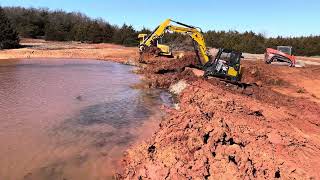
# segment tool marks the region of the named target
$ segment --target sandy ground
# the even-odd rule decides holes
[[[128,59],[136,58],[138,55],[137,49],[133,47],[125,47],[117,45],[104,43],[100,44],[91,44],[75,42],[59,42],[49,41],[30,39],[22,39],[21,43],[25,48],[6,50],[0,50],[0,59],[9,59],[24,58],[22,59],[31,58],[75,58],[79,59],[84,58],[106,60],[110,60],[118,62],[123,62],[128,61]]]
[[[242,81],[251,85],[245,88],[225,83],[216,78],[206,79],[195,75],[193,67],[195,57],[188,53],[183,59],[171,59],[157,58],[150,56],[145,57],[146,62],[141,67],[138,73],[144,74],[144,83],[136,87],[143,88],[168,88],[172,85],[182,80],[187,84],[185,89],[180,93],[176,95],[177,103],[176,108],[165,108],[167,115],[165,119],[160,122],[158,130],[148,140],[129,149],[125,155],[122,162],[123,169],[119,171],[118,178],[123,179],[266,179],[280,178],[285,179],[316,179],[320,178],[320,113],[320,66],[316,66],[320,58],[298,57],[307,66],[300,68],[290,68],[286,66],[268,65],[263,62],[260,55],[245,54],[245,59],[242,64],[244,72]],[[38,58],[42,57],[63,58],[91,58],[109,60],[124,63],[137,63],[137,48],[128,48],[116,45],[106,44],[81,44],[76,42],[66,43],[24,40],[22,44],[30,46],[20,49],[0,51],[0,59],[17,58]]]

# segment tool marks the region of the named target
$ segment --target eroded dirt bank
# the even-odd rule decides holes
[[[167,109],[169,115],[159,124],[160,128],[149,140],[128,150],[122,163],[125,168],[120,172],[119,179],[239,179],[266,178],[301,179],[320,178],[320,158],[320,121],[319,90],[309,82],[319,82],[320,69],[317,67],[295,68],[267,65],[261,62],[243,61],[244,71],[243,81],[254,85],[244,89],[234,85],[227,84],[216,79],[206,80],[200,77],[196,77],[188,66],[193,67],[193,57],[186,57],[185,59],[165,61],[162,59],[147,61],[147,66],[139,71],[144,74],[147,87],[161,87],[166,88],[182,79],[189,85],[178,95],[179,105],[178,109]]]

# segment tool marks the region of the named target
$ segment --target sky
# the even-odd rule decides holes
[[[121,25],[125,23],[131,25],[138,30],[144,27],[153,29],[163,21],[168,18],[188,24],[201,27],[203,31],[212,30],[236,30],[242,32],[251,30],[257,33],[262,33],[268,37],[283,36],[287,37],[292,36],[297,36],[320,35],[320,0],[0,0],[0,6],[14,6],[33,7],[37,8],[41,7],[45,7],[51,10],[61,9],[70,12],[74,11],[83,13],[92,18],[101,18],[112,24]]]

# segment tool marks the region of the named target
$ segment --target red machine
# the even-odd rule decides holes
[[[296,62],[296,60],[295,56],[292,55],[292,47],[290,46],[278,46],[277,49],[267,48],[265,54],[265,61],[268,65],[269,64],[273,62],[284,62],[288,63],[291,67],[294,67]]]

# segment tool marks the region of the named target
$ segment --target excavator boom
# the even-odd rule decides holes
[[[200,61],[202,65],[206,64],[209,60],[209,56],[203,35],[201,29],[196,27],[184,24],[170,19],[167,19],[162,23],[148,36],[142,41],[141,42],[139,46],[140,52],[143,52],[146,47],[149,47],[154,44],[157,40],[163,36],[166,31],[180,33],[189,35],[198,46],[197,52],[198,51],[200,51],[200,56],[198,52],[197,53],[199,60],[201,54],[202,60],[200,60]],[[171,25],[172,22],[177,24],[181,26]]]
[[[206,45],[205,40],[201,31],[200,32],[197,28],[191,27],[186,27],[188,28],[183,27],[173,26],[169,26],[168,29],[170,31],[180,33],[185,33],[189,35],[193,40],[193,41],[197,43],[198,47],[199,50],[202,57],[202,65],[206,64],[209,60],[210,59],[208,54]],[[196,54],[199,55],[199,53]],[[200,58],[199,56],[198,58]]]
[[[229,80],[233,82],[239,82],[241,77],[241,69],[240,62],[242,57],[242,53],[231,50],[224,49],[220,48],[218,53],[214,58],[209,54],[202,31],[200,28],[194,26],[186,25],[186,24],[169,19],[167,19],[157,27],[150,35],[142,34],[139,35],[140,39],[141,39],[139,47],[140,53],[142,53],[149,47],[153,45],[157,47],[158,50],[160,50],[160,55],[172,55],[169,49],[169,46],[161,44],[158,44],[158,40],[167,32],[172,32],[185,34],[191,37],[193,41],[198,60],[201,65],[201,69],[205,71],[204,77],[213,76]]]
[[[167,19],[157,27],[148,37],[144,39],[144,41],[139,45],[142,46],[148,46],[148,47],[152,45],[152,42],[156,40],[162,36],[164,34],[167,27],[170,23],[171,20],[169,19]]]

